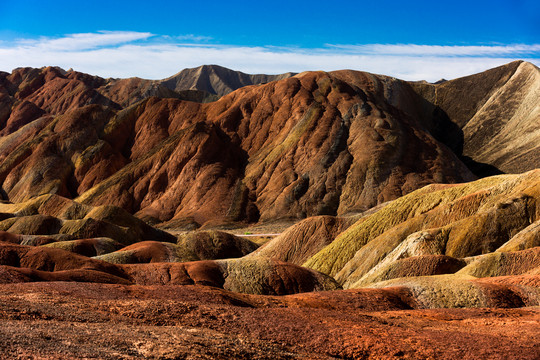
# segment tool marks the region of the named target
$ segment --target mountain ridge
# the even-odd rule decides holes
[[[479,175],[491,175],[499,173],[510,173],[526,171],[539,166],[535,161],[540,157],[540,131],[538,124],[540,109],[537,102],[540,95],[540,69],[533,64],[519,60],[481,73],[447,81],[439,84],[410,83],[416,91],[434,106],[440,113],[434,115],[440,118],[434,122],[446,121],[449,126],[444,127],[448,134],[435,134],[437,138],[452,148],[461,159]]]
[[[462,162],[469,158],[478,164],[485,160],[466,125],[493,121],[489,115],[505,106],[504,132],[512,138],[486,133],[481,137],[492,139],[489,146],[499,149],[500,157],[527,158],[516,171],[538,167],[537,146],[537,111],[527,112],[538,92],[538,68],[523,62],[514,62],[486,72],[437,84],[412,83],[386,76],[350,70],[330,72],[306,72],[258,86],[244,86],[210,103],[183,101],[178,93],[150,80],[136,79],[106,79],[51,67],[40,69],[22,68],[0,75],[0,150],[0,179],[5,200],[21,201],[46,192],[77,198],[93,205],[116,204],[150,221],[193,219],[200,225],[208,221],[264,221],[285,217],[300,218],[316,215],[334,215],[363,211],[431,183],[471,181],[474,177]],[[469,102],[479,105],[467,113],[451,107],[455,97],[477,82]],[[215,66],[202,66],[188,71],[208,74],[231,70]],[[522,129],[528,131],[527,142],[514,146]],[[506,101],[512,91],[517,94],[517,102]],[[499,163],[488,159],[486,166],[496,167]],[[494,109],[484,112],[487,100]]]

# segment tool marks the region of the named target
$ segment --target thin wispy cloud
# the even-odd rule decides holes
[[[212,40],[213,38],[209,36],[198,35],[192,34],[186,34],[184,35],[180,35],[172,38],[178,40],[183,41],[203,42],[204,42]]]
[[[521,58],[540,66],[540,44],[517,44],[485,46],[450,46],[403,44],[330,45],[321,48],[311,49],[263,46],[255,47],[210,44],[211,38],[189,34],[177,36],[160,36],[145,32],[111,31],[101,31],[96,33],[73,34],[58,38],[42,38],[35,40],[21,40],[11,43],[0,43],[0,69],[6,71],[22,66],[38,67],[52,65],[70,68],[105,77],[131,77],[135,76],[152,79],[165,78],[185,68],[208,64],[218,64],[249,73],[267,73],[298,72],[310,70],[326,70],[353,69],[388,75],[408,80],[423,80],[434,81],[443,77],[449,79],[482,71]]]
[[[146,32],[118,31],[99,31],[96,33],[86,33],[72,34],[59,38],[49,38],[43,37],[39,39],[24,39],[16,41],[16,48],[38,49],[44,51],[71,51],[88,50],[103,47],[124,44],[139,40],[147,39],[154,35],[150,33]]]
[[[457,56],[503,56],[508,55],[512,56],[519,55],[540,55],[540,44],[526,45],[522,44],[506,45],[462,46],[421,45],[411,44],[378,44],[356,45],[333,45],[329,44],[328,47],[345,51],[349,53],[378,55],[407,56],[444,56],[448,57]]]

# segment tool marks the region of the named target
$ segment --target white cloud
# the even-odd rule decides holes
[[[510,45],[474,46],[452,46],[430,45],[402,44],[369,44],[365,45],[328,45],[329,47],[351,53],[371,55],[411,56],[442,56],[446,57],[475,56],[498,56],[528,54],[540,53],[540,44],[527,45],[521,44]]]
[[[18,40],[18,47],[46,51],[69,51],[88,50],[106,46],[110,46],[128,43],[138,40],[148,39],[153,34],[146,32],[116,31],[100,31],[96,33],[86,33],[72,34],[59,38],[41,38],[37,40]]]
[[[158,36],[145,32],[110,32],[102,31],[97,33],[75,34],[55,39],[23,40],[10,45],[0,44],[0,69],[8,71],[16,67],[25,66],[39,67],[53,65],[69,68],[105,77],[130,77],[135,76],[153,79],[165,78],[187,67],[194,67],[204,64],[217,64],[249,73],[279,73],[292,71],[354,69],[388,75],[408,80],[422,80],[434,81],[444,77],[448,79],[483,71],[521,57],[540,66],[540,45],[449,46],[372,44],[366,45],[329,45],[319,49],[284,48],[274,47],[250,47],[206,44],[209,39],[190,34],[174,37]],[[206,42],[202,44],[192,43],[180,44],[176,41]]]

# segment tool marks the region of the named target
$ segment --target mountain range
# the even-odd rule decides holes
[[[469,181],[486,174],[520,172],[538,167],[539,155],[538,105],[539,71],[533,64],[514,62],[484,73],[439,84],[411,83],[384,76],[353,71],[313,72],[276,76],[283,79],[256,86],[246,86],[207,104],[181,100],[178,88],[185,85],[191,92],[224,89],[270,78],[263,76],[249,76],[219,67],[207,66],[184,71],[171,78],[158,82],[136,79],[108,80],[58,68],[18,69],[11,74],[1,74],[2,125],[0,178],[4,200],[20,202],[45,193],[53,193],[91,205],[117,205],[153,223],[191,223],[195,226],[242,221],[255,222],[289,217],[298,219],[315,215],[338,215],[361,211],[401,196],[430,183],[451,183]]]
[[[492,356],[536,359],[538,334],[529,329],[540,325],[540,206],[540,69],[528,62],[516,61],[478,74],[436,83],[405,81],[387,76],[350,70],[251,75],[212,65],[189,69],[163,80],[107,79],[57,67],[22,68],[0,73],[0,285],[2,297],[0,334],[10,332],[9,341],[0,344],[0,352],[48,358],[76,357],[67,341],[55,348],[42,339],[76,336],[64,329],[68,322],[78,322],[100,347],[81,346],[81,357],[117,358],[119,353],[137,358],[184,358],[196,351],[204,358],[443,358]],[[161,336],[145,341],[132,325]],[[56,325],[40,333],[29,331],[44,321]],[[171,342],[164,324],[176,331]],[[507,322],[525,328],[519,334]]]

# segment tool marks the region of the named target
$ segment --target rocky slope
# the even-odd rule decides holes
[[[405,194],[429,183],[470,181],[474,177],[458,158],[464,160],[478,174],[478,164],[507,171],[522,171],[537,167],[538,109],[534,100],[538,97],[538,69],[531,64],[516,62],[481,74],[440,84],[408,83],[383,76],[351,71],[305,73],[255,87],[245,87],[213,103],[204,105],[180,100],[179,86],[193,87],[205,76],[213,74],[224,81],[232,77],[229,89],[251,82],[261,82],[274,79],[248,75],[213,66],[187,70],[168,80],[177,79],[174,90],[160,82],[137,79],[113,80],[54,68],[22,69],[0,76],[1,128],[0,179],[4,198],[17,203],[45,193],[54,193],[90,204],[111,204],[119,206],[149,221],[199,225],[209,221],[256,221],[288,217],[299,218],[316,215],[334,215],[363,210]],[[481,150],[520,165],[503,167],[498,160],[475,155]],[[495,131],[475,136],[479,127]],[[438,141],[452,147],[457,157]]]
[[[178,237],[152,227],[120,208],[109,206],[90,207],[56,195],[44,195],[19,204],[0,204],[1,219],[0,224],[0,283],[11,283],[45,281],[61,281],[151,285],[185,285],[196,284],[222,288],[237,292],[280,295],[309,291],[338,289],[339,285],[330,277],[296,265],[267,259],[236,259],[253,251],[259,246],[251,241],[218,231],[196,231]]]
[[[538,99],[540,98],[540,69],[533,64],[521,61],[515,62],[477,74],[437,84],[411,83],[412,87],[427,101],[423,106],[424,116],[431,119],[428,126],[434,135],[454,150],[477,175],[484,176],[502,172],[507,173],[523,172],[539,167],[540,151],[540,107]]]
[[[110,252],[98,257],[110,263],[125,264],[159,262],[183,262],[203,260],[238,258],[242,257],[252,252],[258,248],[258,245],[247,239],[235,236],[231,234],[219,231],[195,231],[180,236],[176,244],[154,241],[144,241]]]
[[[248,257],[266,257],[278,260],[305,261],[304,265],[335,277],[346,288],[373,286],[392,286],[423,287],[424,295],[432,290],[436,295],[439,287],[460,288],[461,284],[469,284],[472,279],[496,276],[520,276],[526,274],[532,279],[537,279],[539,263],[540,235],[538,221],[540,214],[540,169],[517,175],[500,175],[458,185],[430,185],[355,218],[316,218],[303,220]],[[453,274],[448,276],[423,278],[422,277],[442,274]],[[478,289],[478,285],[467,285],[471,290]],[[392,279],[398,279],[392,282],[380,283]],[[539,293],[536,287],[531,293]]]
[[[172,98],[203,103],[215,101],[221,97],[244,86],[257,85],[287,78],[293,76],[293,72],[276,75],[254,74],[247,74],[229,69],[216,65],[204,65],[196,68],[185,69],[170,77],[162,80],[147,80],[138,78],[120,79],[109,79],[97,89],[99,93],[125,107],[133,104],[143,99],[153,96],[161,98]]]
[[[26,242],[30,245],[35,245],[39,236],[49,238],[48,242],[74,240],[89,238],[109,238],[120,244],[128,245],[145,240],[152,240],[166,242],[177,242],[176,237],[164,231],[154,228],[120,208],[109,206],[92,207],[83,205],[72,200],[56,195],[43,195],[21,203],[0,203],[0,211],[2,215],[0,223],[0,230],[22,235],[21,241]]]
[[[149,263],[129,265],[115,265],[100,259],[104,257],[90,258],[58,248],[27,246],[4,242],[0,242],[0,283],[13,283],[43,281],[62,281],[103,283],[131,285],[189,285],[193,284],[211,286],[236,292],[266,295],[282,295],[314,291],[335,290],[341,288],[332,278],[317,272],[291,264],[263,259],[247,260],[243,259],[213,260],[193,262],[169,263],[163,262],[170,259],[158,259],[156,263]]]
[[[266,257],[310,266],[336,277],[343,285],[365,284],[368,271],[372,279],[387,279],[388,275],[372,274],[380,266],[388,273],[401,274],[400,270],[383,267],[403,258],[409,247],[419,247],[429,238],[441,239],[434,249],[417,253],[434,273],[457,266],[463,258],[492,252],[506,240],[512,240],[508,248],[524,250],[535,244],[536,228],[524,229],[537,218],[528,213],[529,201],[516,196],[522,183],[537,182],[534,171],[523,178],[492,178],[448,189],[431,186],[402,197],[428,184],[470,181],[475,177],[459,159],[471,158],[478,165],[482,159],[473,156],[478,142],[514,151],[507,158],[527,157],[528,161],[520,161],[521,170],[537,166],[536,152],[538,69],[529,63],[515,62],[486,72],[438,84],[409,83],[388,77],[353,71],[307,72],[262,85],[243,87],[209,104],[181,100],[149,82],[139,79],[111,80],[56,68],[17,69],[11,74],[1,73],[0,83],[3,117],[0,141],[0,178],[5,205],[0,230],[32,237],[34,244],[49,242],[46,237],[66,241],[107,238],[127,246],[144,240],[177,242],[175,238],[146,224],[160,224],[165,228],[205,226],[326,215],[298,224],[250,257]],[[211,73],[221,78],[238,78],[235,86],[272,78],[248,77],[217,67],[204,67],[184,72],[175,79],[200,79]],[[157,259],[174,257],[187,260],[174,245],[148,245],[127,250],[131,254],[157,253]],[[473,141],[466,129],[493,129]],[[515,146],[516,138],[498,137],[498,130],[521,138],[521,147]],[[468,210],[447,217],[455,203]],[[471,191],[498,193],[478,198]],[[207,258],[190,252],[192,260]],[[519,230],[522,240],[510,238]],[[493,159],[486,164],[495,168],[498,163]],[[512,206],[494,204],[509,200]],[[57,246],[76,247],[72,242]],[[353,212],[359,215],[336,218]],[[462,196],[473,201],[469,206]]]
[[[137,79],[104,79],[58,68],[20,69],[0,75],[0,176],[3,197],[9,201],[20,202],[41,194],[54,193],[92,205],[107,204],[117,205],[149,221],[194,227],[207,223],[268,220],[287,217],[298,218],[316,215],[333,215],[362,211],[431,183],[471,181],[473,176],[460,159],[479,175],[501,170],[514,173],[538,167],[538,80],[538,68],[529,63],[515,62],[487,72],[438,84],[409,83],[378,75],[349,71],[303,73],[264,85],[242,88],[209,105],[183,100],[181,94],[160,82]],[[242,77],[230,83],[230,90],[249,81],[260,82],[275,79],[247,75],[212,66],[187,70],[174,77],[176,84],[187,84],[183,79],[196,81],[211,73],[222,79]],[[204,95],[191,93],[192,100],[204,100]]]
[[[332,73],[308,73],[260,86],[243,88],[215,102],[207,104],[152,97],[120,111],[120,105],[82,83],[76,91],[93,94],[99,104],[80,106],[90,101],[77,92],[67,99],[82,99],[75,103],[48,97],[45,109],[50,115],[42,116],[0,139],[3,160],[0,166],[0,179],[5,198],[17,203],[45,193],[55,193],[90,205],[107,204],[119,206],[147,220],[157,222],[191,219],[200,224],[212,220],[233,221],[252,221],[289,217],[298,218],[321,214],[332,215],[363,210],[400,196],[432,182],[459,182],[473,179],[472,175],[453,153],[433,138],[420,122],[390,104],[384,94],[397,87],[413,97],[415,93],[407,84],[394,79],[359,72],[344,71]],[[66,83],[81,81],[62,78],[57,69],[49,68],[40,72]],[[49,83],[45,83],[29,97],[40,99]],[[20,83],[17,94],[27,87]]]

